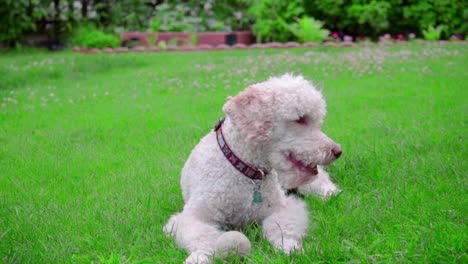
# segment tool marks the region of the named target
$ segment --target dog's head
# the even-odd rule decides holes
[[[268,150],[264,154],[272,168],[278,172],[278,178],[284,188],[293,188],[312,181],[318,173],[317,165],[329,165],[340,156],[342,151],[339,145],[324,134],[321,129],[326,112],[326,104],[321,92],[315,89],[313,85],[302,77],[287,74],[280,77],[271,78],[265,82],[252,85],[237,95],[229,99],[222,109],[237,129],[253,147],[262,145],[262,149]]]

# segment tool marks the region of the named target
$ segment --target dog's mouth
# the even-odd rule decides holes
[[[291,154],[287,155],[287,160],[293,164],[295,168],[302,172],[304,172],[308,174],[317,175],[318,173],[317,165],[313,164],[305,164],[304,162],[297,159],[290,153]]]

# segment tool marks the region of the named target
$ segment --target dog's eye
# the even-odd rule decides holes
[[[302,125],[306,124],[306,117],[304,116],[302,116],[300,117],[294,121],[299,124],[304,124]]]

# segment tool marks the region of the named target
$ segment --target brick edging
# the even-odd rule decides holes
[[[222,50],[245,49],[270,49],[268,48],[280,49],[302,47],[353,47],[376,46],[423,45],[445,45],[449,44],[454,45],[461,45],[468,44],[468,41],[460,41],[454,42],[443,40],[434,42],[430,42],[422,40],[415,43],[406,41],[401,41],[393,42],[387,41],[373,42],[365,41],[360,43],[350,42],[343,42],[337,43],[328,41],[321,44],[313,42],[300,43],[296,42],[279,43],[275,42],[269,43],[258,43],[250,45],[240,44],[236,44],[232,46],[229,46],[225,44],[214,45],[206,44],[194,46],[169,46],[165,49],[161,49],[157,47],[150,47],[138,46],[131,48],[124,47],[112,48],[94,49],[79,47],[73,47],[73,51],[77,52],[94,54],[103,53],[113,53],[136,52],[158,52],[181,51],[207,51]]]

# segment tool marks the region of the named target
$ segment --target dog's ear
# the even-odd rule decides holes
[[[273,114],[272,113],[272,104],[273,100],[271,95],[261,88],[253,86],[251,86],[234,97],[230,97],[223,107],[223,112],[231,119],[234,124],[245,137],[247,140],[260,143],[265,141],[270,138],[272,131]]]

